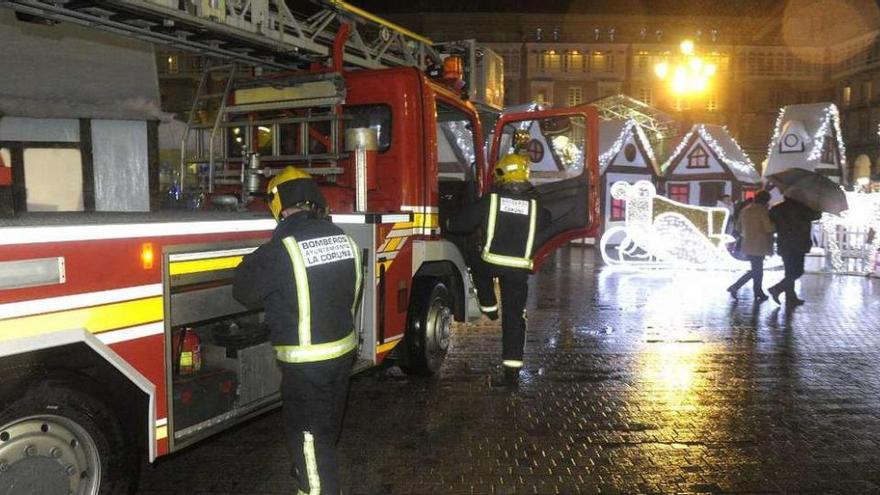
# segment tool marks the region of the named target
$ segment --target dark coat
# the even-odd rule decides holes
[[[273,345],[300,345],[297,331],[300,311],[295,278],[290,256],[282,241],[285,237],[294,236],[298,241],[330,236],[340,236],[345,235],[341,229],[329,221],[312,217],[306,212],[298,212],[282,220],[275,229],[272,239],[244,258],[235,271],[233,285],[233,296],[248,308],[264,307],[266,322],[270,330]],[[315,267],[314,279],[309,280],[312,330],[311,335],[313,345],[340,339],[354,329],[352,309],[357,290],[354,260],[349,259],[344,262],[322,264]]]
[[[809,252],[812,246],[811,229],[812,222],[822,217],[820,213],[793,199],[788,198],[770,209],[770,218],[776,226],[777,234],[777,250],[781,255],[790,254],[805,254]]]
[[[486,237],[485,228],[489,214],[490,194],[483,195],[479,200],[471,204],[449,220],[448,230],[455,234],[465,234],[473,232],[483,226],[482,237],[480,243],[480,249],[485,245]],[[536,252],[539,246],[543,243],[546,231],[552,220],[550,211],[544,208],[535,188],[527,183],[515,183],[494,188],[492,192],[507,197],[514,197],[520,199],[536,199],[538,203],[536,229],[537,231],[533,251]]]

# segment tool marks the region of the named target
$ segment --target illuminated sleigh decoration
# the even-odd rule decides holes
[[[691,268],[736,268],[743,263],[730,255],[726,244],[735,241],[733,237],[725,233],[729,212],[723,208],[693,206],[679,203],[657,195],[654,185],[647,181],[638,181],[633,185],[623,182],[614,182],[610,191],[613,198],[626,201],[625,225],[608,228],[600,240],[599,247],[604,261],[609,265],[642,266],[675,266]]]

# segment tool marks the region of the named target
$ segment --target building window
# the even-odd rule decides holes
[[[576,106],[581,104],[583,100],[583,95],[582,88],[578,86],[570,86],[567,91],[567,102],[569,107]]]
[[[785,106],[785,91],[781,89],[774,89],[771,93],[772,103],[774,107],[779,108]]]
[[[173,55],[167,56],[166,65],[166,73],[171,74],[177,74],[179,71],[178,57]]]
[[[541,105],[548,104],[549,102],[547,95],[547,89],[540,89],[534,94],[533,101]]]
[[[708,168],[708,155],[704,148],[700,145],[698,145],[687,155],[687,168],[691,169],[694,168]]]
[[[612,198],[611,200],[609,220],[612,221],[620,221],[625,220],[626,200],[624,199],[618,199]]]
[[[689,204],[689,184],[669,184],[667,187],[668,195],[669,199],[681,203]]]
[[[653,105],[653,92],[651,87],[642,87],[639,91],[639,100],[648,105]]]
[[[566,58],[566,70],[570,72],[584,72],[586,69],[586,57],[580,51],[576,50],[571,50],[568,54]]]
[[[870,103],[873,97],[872,92],[872,81],[865,81],[862,85],[862,103]]]
[[[606,65],[607,60],[607,56],[601,52],[595,52],[591,54],[590,67],[591,72],[599,72],[607,70]]]
[[[561,71],[561,66],[562,56],[555,50],[543,51],[540,58],[542,62],[538,65],[540,70],[550,72],[556,72]]]
[[[820,162],[826,164],[834,164],[835,160],[834,139],[829,136],[825,136],[823,143],[821,157]]]
[[[713,112],[718,110],[718,98],[717,94],[713,92],[714,93],[710,93],[707,99],[707,105],[706,107],[708,111]]]
[[[689,98],[685,97],[676,97],[674,101],[674,107],[675,111],[686,111],[691,109],[691,102]]]
[[[851,102],[851,86],[847,86],[842,89],[842,93],[841,97],[843,106],[849,106]]]

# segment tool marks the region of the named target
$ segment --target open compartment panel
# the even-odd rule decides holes
[[[262,312],[248,309],[237,302],[232,295],[233,274],[242,257],[256,249],[260,241],[204,245],[172,246],[165,250],[164,277],[166,285],[166,355],[168,384],[169,424],[172,434],[172,448],[178,448],[273,406],[278,402],[280,375]]]

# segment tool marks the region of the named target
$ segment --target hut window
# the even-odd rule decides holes
[[[667,187],[669,200],[670,199],[678,202],[687,204],[689,201],[689,184],[669,184]]]
[[[625,199],[618,199],[612,198],[610,208],[610,221],[620,221],[625,220],[625,214],[626,204]]]
[[[834,140],[831,136],[826,136],[823,142],[821,158],[821,163],[828,164],[835,164],[834,155]]]
[[[687,168],[708,168],[708,155],[703,147],[698,145],[690,152],[687,158],[688,159]]]

